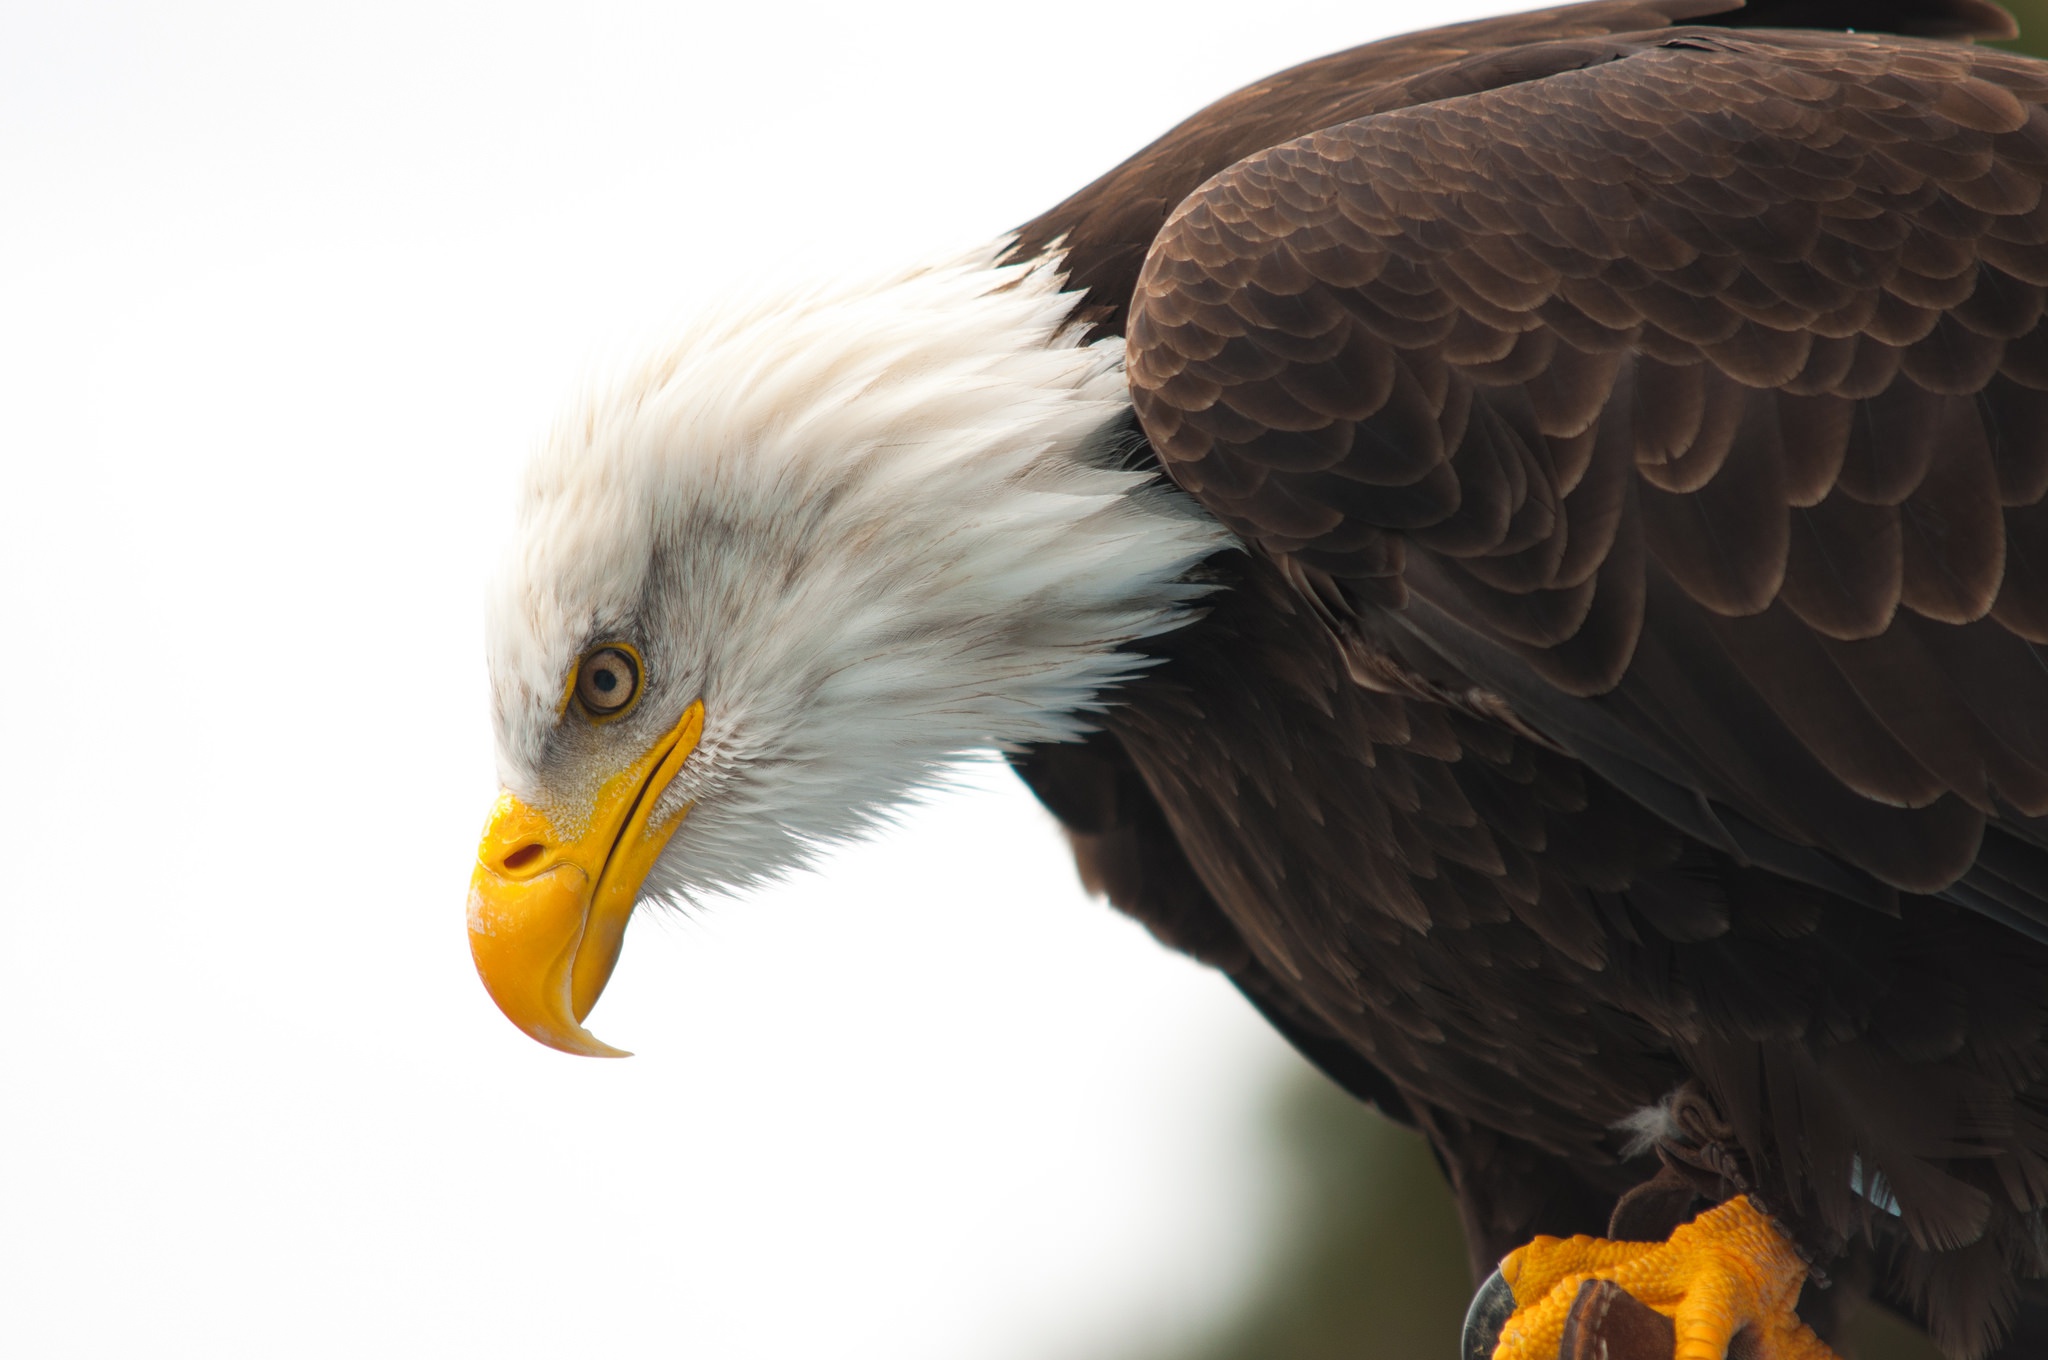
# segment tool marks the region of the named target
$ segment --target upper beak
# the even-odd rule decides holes
[[[468,926],[473,957],[488,992],[507,1017],[534,1039],[562,1051],[593,1056],[629,1056],[599,1040],[581,1025],[612,974],[638,890],[686,813],[687,807],[653,823],[652,809],[694,749],[702,733],[703,708],[699,701],[647,753],[602,784],[591,807],[571,825],[502,791],[482,839],[468,903]]]

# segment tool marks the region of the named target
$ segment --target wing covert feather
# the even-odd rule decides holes
[[[1130,308],[1128,363],[1139,418],[1169,473],[1246,540],[1328,579],[1506,698],[1523,719],[1626,788],[1685,788],[1764,843],[1825,853],[1906,891],[1944,891],[1972,872],[1989,823],[2022,858],[2048,842],[2036,819],[2048,812],[2048,608],[2048,68],[1996,52],[1883,36],[1681,28],[1566,40],[1476,56],[1408,82],[1445,90],[1435,102],[1387,105],[1241,159],[1179,205],[1147,256]]]

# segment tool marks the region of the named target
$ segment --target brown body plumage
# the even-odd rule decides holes
[[[2018,1309],[2015,1356],[2045,1344],[2026,1281],[2042,1273],[2048,1156],[2048,714],[2048,66],[1962,41],[2009,31],[2002,12],[1977,1],[1610,0],[1379,43],[1302,66],[1219,102],[1022,231],[1019,258],[1062,247],[1096,333],[1125,335],[1137,426],[1166,472],[1247,541],[1203,621],[1149,644],[1162,657],[1085,745],[1035,747],[1018,768],[1072,832],[1084,875],[1171,943],[1221,967],[1327,1071],[1427,1132],[1458,1192],[1480,1264],[1534,1233],[1599,1232],[1621,1196],[1659,1167],[1616,1127],[1672,1096],[1712,1127],[1720,1183],[1747,1186],[1825,1263],[1924,1321],[1956,1353],[1982,1350]]]

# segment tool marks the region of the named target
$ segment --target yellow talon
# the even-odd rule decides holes
[[[1731,1339],[1745,1331],[1753,1360],[1839,1360],[1835,1353],[1798,1319],[1794,1308],[1808,1270],[1783,1234],[1743,1196],[1699,1216],[1662,1243],[1615,1242],[1583,1236],[1567,1239],[1541,1237],[1509,1254],[1499,1268],[1518,1305],[1502,1330],[1493,1360],[1557,1360],[1568,1315],[1582,1284],[1590,1279],[1608,1280],[1674,1322],[1677,1338],[1674,1360],[1725,1360]]]

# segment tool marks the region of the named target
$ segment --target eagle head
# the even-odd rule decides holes
[[[636,903],[685,900],[768,881],[878,824],[965,756],[1078,736],[1114,686],[1143,664],[1127,645],[1186,619],[1191,566],[1223,545],[1221,528],[1157,477],[1125,468],[1131,437],[1120,340],[1083,344],[1055,261],[1002,265],[994,252],[715,312],[620,379],[586,392],[535,455],[519,498],[513,542],[488,604],[487,650],[501,791],[481,840],[467,918],[475,964],[499,1008],[534,1039],[571,1053],[619,1055],[582,1026],[610,975]]]

